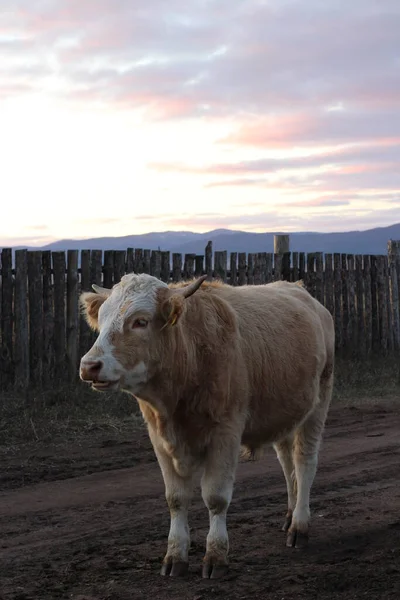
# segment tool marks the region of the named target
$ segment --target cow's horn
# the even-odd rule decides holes
[[[111,294],[112,290],[107,288],[102,287],[95,284],[92,284],[92,287],[94,291],[100,294],[108,296]]]
[[[179,293],[185,298],[187,298],[196,292],[204,281],[207,279],[208,275],[203,275],[192,283],[187,286],[183,287],[179,289]]]

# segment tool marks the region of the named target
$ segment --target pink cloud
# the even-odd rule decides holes
[[[226,144],[258,146],[262,146],[266,148],[287,148],[292,146],[294,140],[300,140],[304,138],[314,126],[314,121],[310,115],[301,113],[299,114],[293,114],[279,115],[275,117],[262,117],[260,120],[256,119],[254,123],[241,126],[236,134],[232,134],[220,140],[220,144]]]
[[[172,0],[168,3],[154,0],[146,5],[140,5],[129,0],[85,2],[70,0],[66,3],[49,0],[45,3],[34,0],[4,0],[6,19],[3,27],[7,30],[15,30],[35,41],[34,51],[54,52],[63,75],[73,88],[85,77],[88,89],[79,99],[86,104],[101,100],[118,109],[121,104],[132,105],[132,96],[145,100],[148,93],[160,105],[173,96],[175,108],[165,111],[165,118],[182,118],[203,116],[198,106],[208,104],[207,119],[258,116],[267,123],[255,123],[237,134],[243,143],[283,147],[306,137],[316,110],[327,104],[341,101],[350,108],[377,110],[383,107],[397,110],[400,88],[396,61],[400,20],[400,8],[394,3],[385,3],[378,7],[374,0],[357,0],[344,12],[338,10],[335,0],[316,5],[310,0],[268,5],[254,0],[233,4],[225,0],[206,3],[196,0],[188,4],[181,0]],[[272,117],[283,110],[287,111],[275,128]],[[103,64],[112,65],[106,78],[99,67]],[[164,59],[155,69],[153,59]],[[75,45],[64,45],[73,39]],[[135,63],[142,61],[140,71]]]
[[[379,113],[375,114],[361,111],[325,112],[320,112],[313,114],[306,112],[279,118],[273,123],[266,117],[255,117],[249,122],[240,124],[237,131],[221,139],[218,143],[239,146],[248,146],[270,148],[305,146],[367,142],[371,144],[377,138],[386,138],[392,145],[396,143],[400,137],[400,122],[396,111],[389,113]]]
[[[99,102],[116,111],[141,108],[146,122],[192,119],[211,129],[214,123],[227,123],[232,132],[220,140],[217,148],[223,151],[255,151],[307,147],[314,155],[288,159],[243,160],[230,164],[219,163],[196,167],[190,166],[191,148],[187,148],[188,164],[155,164],[149,166],[160,173],[171,171],[202,176],[205,187],[256,187],[293,192],[331,194],[359,194],[372,189],[385,195],[399,188],[400,88],[398,53],[400,22],[400,4],[395,1],[355,0],[344,10],[338,9],[337,1],[294,0],[290,2],[231,1],[173,0],[167,3],[157,0],[145,4],[126,0],[98,0],[94,2],[46,0],[3,0],[0,29],[9,37],[0,44],[6,63],[0,74],[1,102],[36,91],[79,106],[92,107]],[[59,91],[48,92],[43,82],[60,82]],[[334,151],[316,154],[315,149],[332,146]],[[344,110],[327,110],[340,104]]]
[[[314,193],[316,188],[328,191],[341,190],[347,185],[354,193],[359,185],[361,191],[372,185],[384,189],[397,188],[400,162],[400,145],[397,139],[391,140],[385,138],[369,145],[365,143],[357,146],[338,147],[305,156],[274,159],[269,158],[229,163],[208,164],[200,166],[195,166],[182,163],[152,163],[147,166],[158,173],[171,172],[202,176],[205,188],[240,187],[287,190],[296,189],[303,192]],[[216,175],[225,178],[215,179]]]
[[[321,207],[325,207],[344,206],[350,204],[350,200],[344,197],[343,198],[338,195],[336,198],[331,198],[321,197],[308,200],[302,200],[294,202],[285,202],[281,204],[282,208],[307,208],[312,207],[316,208]]]

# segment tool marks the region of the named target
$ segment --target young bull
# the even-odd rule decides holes
[[[331,314],[300,285],[284,282],[255,286],[233,287],[220,283],[204,283],[205,277],[189,283],[168,286],[153,276],[129,274],[110,290],[93,286],[97,293],[83,293],[82,303],[89,325],[99,332],[97,340],[81,361],[80,377],[97,390],[124,390],[137,397],[162,473],[171,517],[167,551],[161,571],[163,575],[179,576],[187,573],[189,544],[188,510],[197,469],[202,468],[202,497],[209,511],[210,524],[203,567],[203,577],[217,578],[227,571],[229,546],[226,519],[232,496],[240,445],[251,455],[259,454],[264,445],[273,443],[285,476],[288,496],[288,508],[283,529],[287,532],[287,545],[301,548],[308,541],[310,489],[316,473],[319,447],[332,394],[334,362],[334,328]]]

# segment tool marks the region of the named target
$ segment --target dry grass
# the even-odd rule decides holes
[[[135,399],[126,394],[108,394],[95,392],[79,382],[76,386],[55,388],[41,393],[31,391],[26,394],[4,393],[0,396],[0,448],[16,447],[37,442],[41,444],[84,440],[102,433],[112,433],[118,436],[142,426],[142,420]],[[398,362],[393,359],[378,358],[372,361],[355,361],[337,360],[335,377],[334,402],[346,405],[400,397],[400,374]]]
[[[136,400],[128,395],[123,393],[111,394],[95,392],[79,382],[76,386],[62,386],[41,392],[28,391],[26,394],[9,392],[0,395],[0,447],[6,447],[10,445],[21,445],[34,442],[53,443],[60,441],[77,441],[81,438],[86,438],[91,435],[98,435],[103,431],[116,433],[134,429],[140,426],[142,422]]]
[[[387,358],[381,357],[375,357],[374,359],[364,360],[346,360],[341,358],[336,360],[334,396],[333,403],[359,404],[361,399],[368,401],[368,398],[376,400],[381,399],[400,398],[400,365],[399,360],[394,357]]]

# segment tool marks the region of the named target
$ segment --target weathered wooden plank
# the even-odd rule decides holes
[[[356,300],[357,322],[357,344],[358,354],[362,357],[366,355],[366,342],[364,318],[365,313],[364,302],[364,292],[363,269],[363,256],[359,254],[355,256],[355,280]]]
[[[66,350],[67,362],[69,381],[73,381],[77,379],[78,375],[78,359],[79,337],[79,305],[78,298],[79,294],[78,259],[78,250],[68,250],[67,257],[67,317],[66,340]]]
[[[207,280],[211,281],[213,276],[213,266],[212,262],[213,256],[212,243],[213,242],[209,241],[206,246],[205,251],[205,269],[207,276]]]
[[[122,250],[114,251],[114,267],[113,271],[114,279],[114,285],[120,282],[122,278],[125,274],[126,264],[126,252]]]
[[[229,282],[231,286],[236,286],[238,285],[237,276],[237,252],[231,252],[230,255],[230,277]]]
[[[134,272],[138,274],[140,274],[144,272],[143,261],[143,250],[139,248],[135,248],[134,257]]]
[[[134,249],[132,248],[127,248],[126,255],[126,272],[127,274],[134,273]]]
[[[400,311],[399,286],[398,284],[399,280],[398,265],[400,262],[400,241],[389,240],[388,245],[389,272],[390,274],[390,303],[392,315],[393,335],[393,346],[396,351],[400,350]]]
[[[380,345],[379,315],[378,310],[378,285],[377,280],[378,276],[377,265],[377,256],[371,254],[370,258],[371,262],[370,274],[371,272],[371,303],[372,325],[372,350],[374,353],[379,351]]]
[[[13,385],[14,381],[13,338],[13,289],[12,264],[12,248],[3,248],[1,255],[1,269],[2,273],[1,282],[1,335],[0,358],[0,368],[1,384],[4,390]]]
[[[378,302],[379,328],[380,338],[380,349],[383,354],[386,354],[388,349],[388,319],[387,304],[385,278],[385,262],[387,262],[387,256],[377,256],[377,280]]]
[[[399,334],[400,332],[400,240],[399,240],[397,241],[396,242],[396,247],[397,251],[395,257],[395,262],[397,274],[397,284],[399,303],[399,308],[398,312],[399,316]],[[399,339],[399,343],[400,345],[400,341]]]
[[[30,375],[29,352],[29,335],[28,312],[28,265],[27,250],[22,249],[15,252],[15,298],[14,303],[15,325],[15,341],[14,350],[15,372],[15,387],[19,389],[27,389],[29,385]]]
[[[273,255],[272,253],[268,253],[267,252],[266,257],[265,282],[269,283],[273,281]]]
[[[318,301],[322,304],[324,304],[324,269],[323,252],[316,252],[315,255],[315,296]]]
[[[143,272],[147,274],[150,274],[151,268],[151,250],[149,249],[144,249],[143,252]]]
[[[316,296],[316,288],[315,265],[315,253],[307,253],[307,270],[305,280],[305,285],[310,294],[314,297]]]
[[[254,256],[254,272],[253,274],[254,280],[253,279],[254,285],[260,285],[261,283],[261,271],[260,258],[259,253],[255,253]]]
[[[196,279],[204,274],[204,255],[196,255],[195,260],[195,273]]]
[[[260,252],[259,255],[260,269],[261,283],[263,286],[266,282],[267,272],[267,253],[265,252]]]
[[[289,252],[290,246],[290,236],[287,234],[275,234],[274,237],[274,253],[277,254],[283,254]]]
[[[305,283],[306,277],[306,254],[303,252],[299,252],[299,279],[304,281]]]
[[[68,373],[65,367],[66,363],[66,325],[65,308],[66,284],[65,280],[66,266],[65,252],[53,252],[52,254],[54,281],[54,346],[55,378],[66,382]],[[95,272],[93,262],[92,262],[93,273]],[[92,253],[92,261],[93,261],[93,251]]]
[[[93,291],[91,287],[91,251],[86,249],[81,251],[81,269],[80,288],[80,292]]]
[[[90,286],[88,290],[92,291],[91,285],[95,284],[99,286],[103,285],[102,270],[102,250],[92,250],[90,253]]]
[[[283,255],[279,253],[274,253],[274,266],[273,277],[273,281],[278,281],[282,279],[282,271],[283,259]]]
[[[240,286],[247,285],[247,256],[245,252],[240,252],[238,255],[238,285]]]
[[[349,349],[350,338],[349,333],[349,300],[348,289],[349,285],[348,278],[347,254],[341,254],[341,262],[342,270],[341,268],[342,280],[342,347],[344,352],[348,355]]]
[[[363,270],[364,292],[364,316],[365,338],[365,344],[367,357],[372,351],[372,304],[371,281],[371,259],[370,255],[364,255],[363,260]]]
[[[0,252],[0,356],[1,354],[1,348],[2,328],[2,302],[1,283],[1,271],[2,265],[1,250]],[[1,355],[0,358],[0,389],[1,391],[2,381],[2,374],[1,359]]]
[[[161,280],[165,282],[165,283],[169,283],[170,279],[170,251],[162,251],[161,254]]]
[[[227,281],[227,251],[216,251],[214,255],[214,260],[215,264],[214,265],[215,277],[225,282]]]
[[[181,281],[182,277],[182,257],[181,253],[173,253],[172,256],[172,276],[173,282],[177,282]]]
[[[30,382],[33,387],[38,388],[42,386],[42,373],[43,327],[43,290],[42,267],[42,251],[30,251],[28,254],[28,285],[29,307],[29,327],[30,341],[29,345],[30,363]]]
[[[385,292],[387,311],[387,323],[388,331],[387,329],[388,340],[387,338],[388,350],[389,352],[393,352],[394,348],[394,337],[393,316],[391,298],[391,288],[390,273],[388,256],[384,256],[384,274]]]
[[[54,376],[54,311],[53,296],[52,273],[52,264],[51,251],[42,251],[42,258],[43,286],[43,345],[42,352],[43,384],[46,388],[50,384]]]
[[[290,252],[286,252],[282,254],[282,279],[286,281],[290,281],[291,277],[291,254]]]
[[[297,252],[293,252],[292,255],[292,272],[291,281],[295,282],[299,280],[299,253]]]
[[[247,284],[249,285],[253,285],[254,283],[254,257],[254,253],[248,253],[247,262]]]
[[[335,345],[337,351],[341,351],[342,347],[342,287],[341,264],[341,257],[339,253],[334,253],[333,262],[334,260],[334,312],[335,334]]]
[[[81,270],[80,289],[80,293],[91,291],[93,291],[91,287],[91,254],[90,250],[81,250]],[[80,310],[79,329],[79,354],[81,358],[90,348],[92,337],[92,333],[83,315]]]
[[[356,304],[355,281],[355,260],[353,254],[347,254],[348,276],[348,300],[349,322],[348,332],[349,340],[349,350],[352,355],[357,354],[357,321]]]
[[[150,264],[150,274],[158,279],[162,278],[161,277],[161,251],[157,250],[155,250],[151,252]]]
[[[191,280],[194,278],[195,268],[195,263],[196,255],[192,253],[186,253],[184,257],[184,276],[185,280]]]
[[[103,267],[104,287],[110,289],[111,289],[113,285],[114,265],[114,250],[104,250],[104,263]]]
[[[332,316],[334,316],[334,307],[333,284],[333,255],[328,253],[325,256],[324,287],[324,304],[325,306]]]

